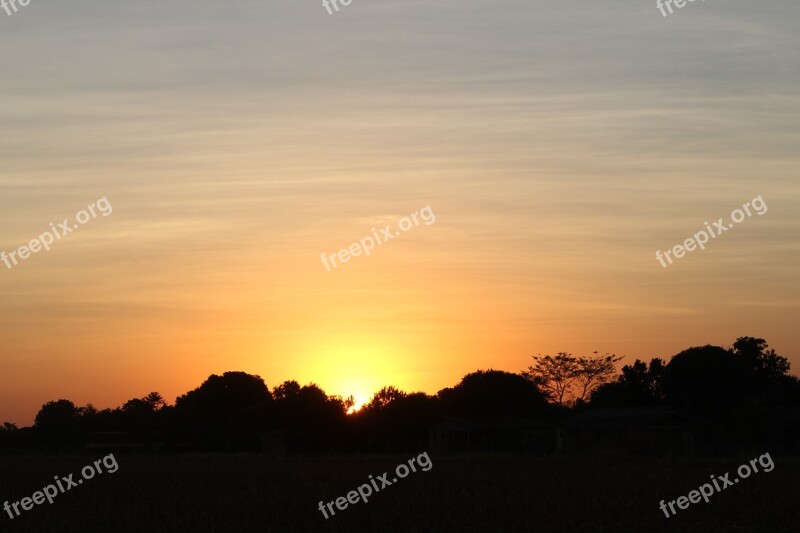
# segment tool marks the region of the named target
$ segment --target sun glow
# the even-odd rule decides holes
[[[361,410],[368,402],[368,400],[363,398],[359,395],[354,394],[353,397],[355,402],[352,407],[348,408],[347,414],[353,414]]]
[[[397,362],[403,360],[398,344],[391,339],[381,335],[359,334],[348,331],[332,331],[329,327],[323,334],[307,339],[296,345],[292,351],[311,354],[306,360],[309,379],[317,383],[330,395],[338,395],[345,399],[352,396],[355,404],[348,410],[348,414],[355,413],[368,403],[374,394],[383,387],[389,385],[392,378],[400,373]]]

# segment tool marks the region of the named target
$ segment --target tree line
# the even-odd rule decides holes
[[[555,427],[576,413],[593,408],[669,408],[693,417],[705,426],[725,431],[731,438],[753,439],[772,408],[800,409],[800,380],[789,374],[789,361],[769,348],[764,338],[740,337],[729,349],[710,345],[686,349],[668,360],[637,361],[615,370],[622,358],[615,355],[574,356],[568,353],[534,356],[532,366],[517,374],[496,370],[481,370],[465,375],[458,384],[431,395],[421,392],[405,392],[389,385],[377,392],[361,410],[348,415],[354,399],[328,395],[317,385],[287,381],[270,389],[261,377],[238,371],[212,375],[198,387],[182,395],[170,405],[157,391],[128,401],[116,408],[98,410],[93,405],[78,406],[65,398],[48,402],[39,410],[32,428],[20,428],[7,422],[0,429],[0,450],[81,450],[94,434],[111,431],[157,441],[166,448],[204,450],[259,450],[265,437],[278,439],[290,452],[398,452],[425,448],[430,428],[449,417],[505,417],[534,418]]]

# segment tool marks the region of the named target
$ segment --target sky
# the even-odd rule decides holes
[[[664,18],[651,0],[355,1],[331,15],[317,0],[121,2],[33,0],[11,16],[0,12],[0,248],[9,253],[102,198],[114,207],[9,269],[0,262],[0,420],[28,426],[43,403],[60,398],[105,409],[157,390],[170,402],[214,373],[238,370],[260,375],[271,388],[290,378],[363,402],[384,385],[433,393],[477,369],[524,370],[536,354],[600,352],[636,359],[667,358],[692,345],[730,345],[740,336],[763,337],[800,372],[800,279],[798,273],[800,222],[800,39],[797,0],[694,2]],[[664,268],[656,257],[759,195],[768,207]],[[427,207],[436,217],[328,271],[320,255],[330,255]]]

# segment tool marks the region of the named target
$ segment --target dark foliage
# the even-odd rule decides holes
[[[624,365],[617,380],[599,386],[591,395],[590,403],[578,402],[570,409],[547,402],[547,390],[521,375],[495,370],[483,370],[468,374],[454,387],[442,389],[434,397],[421,392],[407,393],[391,386],[381,389],[359,412],[347,415],[353,400],[327,395],[318,385],[286,381],[270,391],[261,377],[237,371],[212,376],[195,389],[179,397],[172,407],[157,392],[129,400],[116,409],[97,410],[90,404],[80,408],[65,398],[44,404],[36,416],[34,428],[19,428],[7,422],[0,430],[0,449],[9,452],[31,449],[72,450],[83,448],[90,440],[123,439],[145,449],[248,450],[270,449],[279,452],[402,452],[422,449],[426,446],[431,428],[448,417],[460,418],[513,417],[538,421],[555,428],[568,416],[588,408],[668,408],[697,421],[704,428],[741,443],[753,445],[755,436],[785,439],[787,434],[797,434],[792,417],[800,408],[800,379],[789,375],[788,359],[774,353],[763,339],[742,336],[728,349],[714,346],[692,347],[677,354],[666,364],[660,359]]]

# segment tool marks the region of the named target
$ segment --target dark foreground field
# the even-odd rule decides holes
[[[359,502],[325,521],[317,506],[319,500],[332,501],[387,470],[392,480],[394,467],[412,456],[271,459],[249,455],[141,456],[115,454],[120,468],[113,474],[104,473],[55,498],[54,504],[38,505],[12,520],[4,512],[0,532],[167,532],[399,531],[408,532],[513,531],[537,532],[558,531],[580,532],[661,531],[731,532],[742,531],[796,531],[800,518],[800,460],[775,457],[773,472],[757,474],[711,497],[711,502],[694,504],[667,520],[659,509],[658,501],[676,499],[709,480],[710,475],[732,472],[749,457],[720,460],[632,460],[596,461],[559,458],[500,457],[432,458],[433,468],[427,472],[417,472],[372,496],[367,504]],[[56,475],[65,476],[90,463],[90,457],[24,457],[0,457],[0,498],[16,502],[49,484]]]

